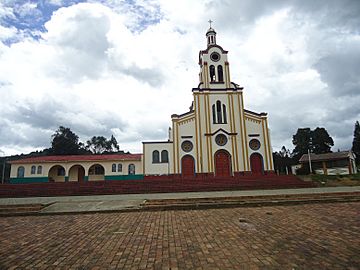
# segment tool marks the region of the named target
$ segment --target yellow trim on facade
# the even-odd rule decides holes
[[[265,141],[267,141],[266,136],[264,125],[264,121],[261,122],[262,126],[263,135],[264,143],[264,147],[266,166],[266,170],[269,170],[268,152],[267,142]]]
[[[245,115],[245,119],[256,123],[259,124],[261,124],[262,119],[260,117],[259,119],[251,116]]]
[[[208,103],[207,98],[205,93],[201,96],[203,96],[205,111],[205,116],[204,114],[205,119],[206,133],[209,133],[208,118]],[[206,137],[206,153],[207,157],[208,171],[210,170],[210,148],[209,150],[210,146],[209,137]]]
[[[197,113],[197,95],[194,95],[194,103],[195,111],[194,109],[195,121],[195,137],[196,149],[195,147],[196,153],[196,162],[197,166],[196,171],[199,171],[200,167],[199,158],[199,151],[198,128],[198,117],[199,117]]]
[[[143,172],[145,175],[145,146],[143,143],[143,151],[142,160]]]
[[[246,156],[246,160],[247,168],[245,170],[249,171],[250,169],[249,157],[248,148],[248,142],[246,125],[245,121],[245,117],[243,117],[244,129],[245,134],[244,138],[245,146]],[[243,99],[244,98],[241,98],[242,108],[244,108]]]
[[[194,119],[195,117],[196,116],[192,116],[185,119],[182,119],[178,121],[176,121],[179,125],[183,125],[190,122],[196,120]]]
[[[226,87],[229,88],[230,88],[230,81],[231,83],[230,76],[230,70],[228,61],[226,65],[225,63],[226,77]]]
[[[177,153],[177,173],[180,173],[180,162],[179,147],[179,129],[177,121],[175,124],[176,124],[176,136],[177,134],[176,139],[177,145],[176,149]]]
[[[245,153],[244,140],[245,140],[244,136],[243,119],[243,111],[240,105],[240,95],[242,99],[242,92],[241,92],[237,94],[238,100],[238,108],[240,116],[240,123],[241,141],[242,147],[243,165],[243,170],[246,170],[245,157]]]
[[[174,170],[173,168],[174,175],[176,172],[176,147],[175,149],[176,145],[176,139],[175,141],[176,137],[175,124],[177,122],[173,121],[172,122],[173,141],[173,164],[174,162],[173,166]]]
[[[212,132],[211,127],[211,117],[212,113],[211,110],[211,106],[210,102],[209,93],[206,93],[206,97],[208,105],[208,114],[207,112],[208,118],[207,116],[209,129],[208,133],[210,133]],[[209,140],[210,144],[209,154],[210,158],[210,168],[207,170],[210,172],[214,172],[214,164],[212,143],[212,139],[210,136]]]
[[[199,116],[199,135],[200,143],[199,141],[200,149],[200,161],[199,159],[200,165],[200,172],[203,172],[203,162],[202,158],[203,160],[202,152],[203,154],[202,147],[202,134],[201,123],[201,119]],[[199,95],[197,95],[198,101],[198,114],[200,117],[200,99]]]
[[[204,73],[204,77],[205,81],[204,79],[205,88],[209,88],[209,81],[208,74],[209,76],[208,71],[208,67],[207,63],[204,63],[203,68]]]
[[[265,119],[266,135],[267,133],[268,147],[269,156],[270,164],[270,168],[268,169],[272,170],[274,169],[273,166],[273,160],[271,150],[270,146],[271,147],[270,143],[269,132],[267,118]]]
[[[234,100],[234,94],[231,94],[231,106],[233,118],[233,133],[235,133],[237,132],[236,127],[235,117]],[[236,171],[239,171],[239,164],[238,147],[236,137],[234,137],[235,145],[235,152],[236,164],[235,162]]]
[[[231,102],[232,97],[230,93],[227,93],[228,99],[229,116],[230,128],[231,133],[233,133],[233,115],[232,111]],[[231,137],[231,145],[232,167],[234,169],[236,169],[236,162],[235,157],[234,142],[232,134]]]

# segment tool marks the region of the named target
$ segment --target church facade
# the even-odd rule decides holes
[[[227,51],[217,44],[215,30],[210,27],[206,34],[207,48],[199,52],[199,60],[200,70],[198,87],[192,89],[193,101],[189,111],[182,114],[175,114],[171,116],[172,126],[169,130],[169,137],[167,141],[143,142],[143,154],[62,156],[49,156],[28,158],[12,161],[10,182],[15,183],[104,181],[109,180],[138,180],[148,176],[166,175],[182,177],[228,177],[255,174],[259,175],[272,173],[274,169],[272,155],[272,151],[267,117],[267,113],[257,113],[245,109],[243,99],[243,88],[231,81],[230,70]]]
[[[154,175],[171,174],[189,177],[202,174],[211,176],[222,177],[235,176],[251,174],[264,174],[271,173],[274,169],[272,155],[272,150],[268,125],[267,114],[253,112],[245,109],[243,99],[243,88],[231,81],[230,70],[227,51],[217,44],[215,30],[210,26],[206,34],[207,48],[199,52],[199,60],[200,70],[198,87],[192,89],[193,97],[193,103],[188,112],[181,114],[175,114],[171,116],[172,126],[169,130],[169,137],[167,141],[143,142],[143,169],[145,175]]]

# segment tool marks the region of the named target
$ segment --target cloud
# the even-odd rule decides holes
[[[291,137],[299,127],[326,127],[335,140],[335,148],[346,149],[350,148],[354,122],[360,117],[356,102],[358,98],[359,80],[356,72],[359,68],[359,22],[360,2],[347,0],[341,1],[260,0],[250,1],[193,1],[189,0],[179,1],[158,0],[148,1],[103,0],[79,1],[54,0],[35,4],[29,1],[3,1],[0,5],[0,89],[6,102],[0,109],[2,144],[0,148],[7,153],[21,152],[48,146],[50,136],[60,124],[69,127],[84,140],[95,135],[109,136],[113,133],[125,151],[141,152],[141,141],[166,139],[171,113],[184,113],[192,102],[191,88],[198,85],[198,51],[205,48],[205,32],[210,18],[218,34],[218,43],[229,52],[229,57],[232,80],[244,87],[245,107],[252,110],[268,112],[274,150],[280,149],[283,144],[292,149]]]

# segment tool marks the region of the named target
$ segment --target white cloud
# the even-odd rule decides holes
[[[84,141],[95,135],[116,135],[121,147],[134,152],[141,151],[141,140],[166,139],[171,114],[186,112],[192,100],[191,88],[197,86],[199,69],[197,63],[198,50],[205,48],[205,33],[208,26],[207,20],[211,18],[218,33],[218,43],[228,50],[232,80],[244,86],[245,108],[268,112],[274,149],[279,149],[283,144],[291,148],[291,137],[299,127],[308,127],[324,126],[335,139],[336,148],[349,148],[353,124],[360,114],[354,101],[359,80],[351,74],[356,69],[359,34],[352,30],[357,20],[350,20],[339,28],[334,17],[328,15],[330,9],[322,10],[322,16],[318,23],[318,12],[307,9],[309,3],[274,1],[211,1],[133,1],[113,0],[76,4],[58,9],[45,25],[46,32],[41,34],[41,39],[35,40],[18,32],[15,26],[0,25],[0,41],[18,36],[20,40],[8,46],[0,42],[0,89],[7,102],[0,107],[0,116],[4,119],[0,131],[4,143],[0,148],[7,153],[23,152],[49,146],[50,136],[59,125],[68,126]],[[13,15],[12,8],[0,4],[0,18]],[[31,3],[23,7],[23,13],[38,14],[37,5]],[[353,14],[342,10],[340,21]],[[51,4],[61,6],[64,1],[52,0]],[[333,3],[333,10],[344,8]],[[332,23],[326,27],[326,20]]]

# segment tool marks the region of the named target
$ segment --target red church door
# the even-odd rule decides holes
[[[82,182],[84,181],[85,171],[83,167],[79,167],[78,170],[78,182]]]
[[[252,174],[263,174],[263,165],[262,156],[260,154],[256,153],[255,153],[250,156],[250,158],[251,170]]]
[[[195,168],[194,159],[192,156],[188,155],[187,155],[183,157],[181,161],[181,168],[182,176],[185,177],[193,177],[195,174]]]
[[[221,150],[215,153],[215,173],[217,177],[227,177],[231,176],[231,158],[229,153],[223,150]]]

